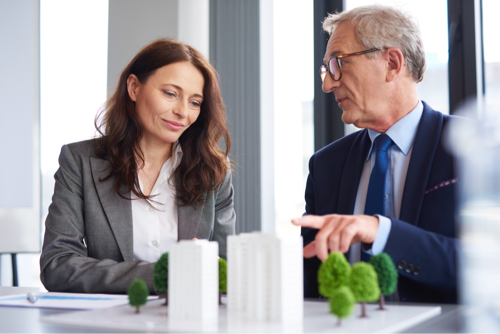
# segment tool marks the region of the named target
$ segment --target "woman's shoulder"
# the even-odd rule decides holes
[[[66,148],[73,156],[92,157],[97,157],[95,153],[95,140],[97,139],[90,139],[88,140],[87,140],[71,143],[64,145],[62,149],[62,153],[64,153],[65,149]]]
[[[225,196],[232,195],[233,190],[232,179],[232,170],[228,169],[222,182],[218,188],[216,189],[216,193],[217,197],[220,197],[220,195]]]
[[[64,145],[61,149],[61,152],[59,158],[59,164],[61,167],[72,166],[78,166],[89,165],[91,158],[99,158],[95,153],[95,143],[93,139],[77,142]]]

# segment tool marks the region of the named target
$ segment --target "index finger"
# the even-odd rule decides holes
[[[307,215],[296,219],[292,219],[292,224],[303,227],[308,227],[317,229],[321,229],[326,222],[327,220],[326,216]]]

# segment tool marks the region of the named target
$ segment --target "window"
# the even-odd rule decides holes
[[[61,148],[64,144],[94,138],[94,118],[99,108],[106,101],[108,25],[108,1],[96,0],[75,1],[57,0],[40,0],[40,32],[41,142],[42,204],[42,225],[45,221],[54,189],[53,175],[59,166],[58,159]],[[39,268],[38,261],[34,261],[36,265],[35,276],[39,284]],[[21,283],[26,286],[34,286],[35,282],[29,284]]]
[[[318,72],[314,69],[313,54],[314,50],[313,39],[313,2],[298,0],[289,1],[283,0],[274,0],[274,98],[275,186],[275,212],[276,216],[275,229],[277,233],[289,232],[299,234],[301,228],[291,225],[291,219],[301,216],[305,211],[304,191],[308,172],[308,161],[314,152],[313,111],[312,105],[314,94],[314,76]]]
[[[497,0],[482,0],[483,31],[484,61],[485,88],[486,102],[487,106],[492,108],[494,107],[498,108],[500,105],[500,46],[497,39],[497,34],[500,30],[500,22],[497,17],[498,12],[500,12],[500,2]]]

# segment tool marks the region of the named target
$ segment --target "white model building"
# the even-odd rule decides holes
[[[249,238],[258,235],[255,233],[242,233],[238,235],[231,235],[227,237],[227,260],[228,264],[227,273],[227,306],[229,310],[244,311],[247,299],[248,265],[248,255],[247,257],[248,242]]]
[[[302,237],[288,236],[278,236],[274,234],[266,234],[253,232],[228,237],[228,278],[227,283],[228,309],[234,311],[244,311],[248,318],[261,321],[295,322],[303,317],[303,246]]]
[[[218,264],[218,243],[214,241],[200,240],[183,240],[172,246],[169,252],[168,285],[169,317],[175,319],[214,320],[218,320],[218,312],[219,280],[218,275],[219,271]]]

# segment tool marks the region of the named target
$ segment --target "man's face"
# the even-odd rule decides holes
[[[361,128],[373,128],[373,125],[378,123],[384,117],[383,96],[381,91],[386,80],[386,70],[387,66],[382,56],[374,59],[367,58],[366,55],[359,55],[342,59],[341,58],[342,74],[340,81],[334,81],[328,72],[323,83],[323,91],[327,93],[333,92],[340,107],[343,110],[342,121],[347,124],[353,124]],[[325,65],[331,56],[365,51],[358,41],[355,34],[355,28],[348,22],[344,22],[338,26],[330,37],[324,59]]]

